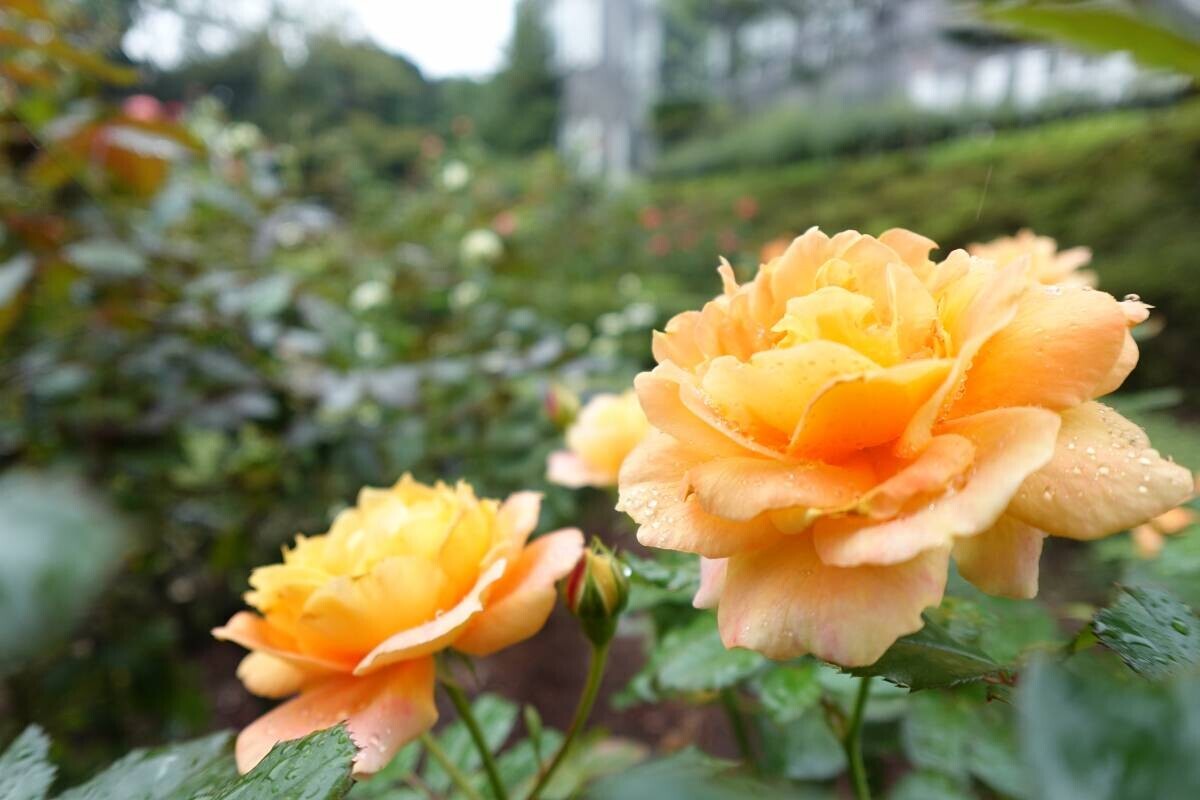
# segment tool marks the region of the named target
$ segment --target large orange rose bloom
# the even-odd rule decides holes
[[[784,659],[807,653],[847,666],[871,664],[899,637],[921,628],[921,610],[940,603],[952,554],[963,576],[992,594],[1029,598],[1037,592],[1039,554],[1046,534],[1088,541],[1124,529],[1180,503],[1193,491],[1189,472],[1159,457],[1138,427],[1093,400],[1117,388],[1138,359],[1129,328],[1146,317],[1145,305],[1083,288],[1040,285],[1023,258],[1003,268],[956,250],[940,263],[928,258],[936,244],[907,230],[892,230],[877,238],[850,231],[830,237],[812,228],[741,287],[723,264],[724,294],[698,310],[678,314],[653,341],[657,368],[636,378],[637,394],[654,429],[626,460],[620,474],[620,506],[638,522],[641,543],[706,556],[699,606],[717,604],[722,641]]]
[[[578,530],[562,530],[525,543],[538,521],[540,495],[520,492],[504,502],[476,498],[468,484],[425,486],[406,475],[391,489],[363,488],[356,506],[340,513],[327,534],[298,538],[294,547],[284,551],[283,563],[255,569],[246,601],[260,613],[240,612],[213,634],[252,650],[237,671],[249,691],[269,698],[299,695],[271,711],[240,732],[235,750],[239,769],[246,772],[275,745],[345,721],[356,746],[355,775],[370,775],[386,764],[399,749],[435,723],[433,654],[449,647],[471,655],[486,655],[532,636],[543,626],[555,603],[554,582],[568,573],[582,554],[583,538]]]

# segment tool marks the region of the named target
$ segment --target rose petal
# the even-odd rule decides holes
[[[248,691],[261,697],[272,698],[281,698],[297,693],[304,687],[339,673],[324,669],[300,665],[275,655],[260,651],[254,651],[244,657],[237,668],[236,674]]]
[[[1106,293],[1076,288],[1055,286],[1031,288],[1022,295],[1015,317],[980,348],[966,376],[963,395],[952,405],[950,416],[963,416],[994,408],[1033,405],[1059,410],[1072,407],[1090,399],[1118,362],[1127,332],[1126,320],[1117,301]]]
[[[1052,461],[1024,481],[1008,513],[1052,535],[1084,540],[1096,539],[1131,527],[1186,501],[1193,493],[1193,479],[1187,469],[1166,460],[1150,447],[1149,439],[1140,428],[1111,409],[1093,401],[1062,413],[1063,423]]]
[[[874,519],[892,518],[901,512],[907,504],[922,497],[940,494],[964,475],[974,462],[976,449],[970,439],[955,434],[943,434],[934,437],[916,459],[899,467],[888,478],[866,493],[858,503],[856,510]]]
[[[732,357],[722,357],[711,362],[701,381],[701,387],[722,418],[738,430],[749,432],[754,441],[765,444],[774,449],[783,450],[810,403],[833,381],[862,375],[880,369],[875,363],[849,346],[817,339],[782,349],[768,350],[756,353],[746,362]]]
[[[924,277],[932,267],[929,256],[930,252],[940,248],[937,243],[925,237],[908,230],[900,228],[893,228],[880,235],[879,240],[896,252],[918,277]]]
[[[992,528],[978,535],[959,539],[954,543],[953,556],[962,576],[987,594],[1019,599],[1030,599],[1037,595],[1040,557],[1046,534],[1008,515],[1002,515]]]
[[[746,457],[742,458],[718,458],[700,463],[688,470],[686,479],[704,511],[727,520],[748,521],[767,511],[794,507],[817,508],[832,508],[852,503],[874,484],[874,474],[869,466],[838,466],[817,462],[803,462],[793,463]]]
[[[542,496],[539,492],[524,491],[515,493],[507,498],[498,510],[497,521],[500,530],[507,532],[511,542],[517,548],[522,547],[530,535],[536,528],[539,520]]]
[[[781,456],[730,427],[728,422],[719,418],[694,385],[694,377],[669,364],[660,366],[649,373],[642,373],[635,378],[635,388],[644,411],[653,427],[689,444],[692,448],[713,454],[744,455],[748,452],[777,458]]]
[[[1092,394],[1092,398],[1101,397],[1117,390],[1136,366],[1139,360],[1139,349],[1136,342],[1129,331],[1126,330],[1120,354],[1108,374],[1095,388]]]
[[[722,519],[704,511],[696,494],[692,492],[686,476],[689,470],[706,462],[709,456],[688,447],[666,434],[653,430],[626,460],[621,469],[619,508],[639,523],[638,540],[648,546],[692,552],[712,558],[720,558],[745,549],[761,546],[781,536],[765,515],[743,522]]]
[[[272,627],[265,619],[251,612],[243,611],[237,613],[224,625],[210,631],[217,640],[234,642],[249,650],[267,653],[302,668],[349,672],[353,667],[353,662],[303,653],[295,640]]]
[[[494,586],[484,610],[473,618],[453,644],[454,649],[476,656],[487,655],[533,636],[541,629],[552,610],[556,599],[555,583],[570,572],[583,553],[583,534],[575,529],[565,529],[541,536],[528,545],[499,582]]]
[[[452,644],[475,615],[484,610],[484,596],[504,574],[506,562],[502,559],[492,564],[480,577],[470,592],[457,605],[426,623],[399,632],[386,639],[363,658],[354,669],[354,675],[366,675],[390,664],[413,659],[438,651]]]
[[[823,563],[806,536],[792,537],[774,546],[730,558],[717,616],[722,638],[727,647],[747,647],[775,659],[790,659],[809,653],[842,666],[862,666],[875,662],[896,639],[922,628],[921,611],[941,601],[947,575],[949,547],[928,550],[908,562],[888,566],[834,567]]]
[[[349,734],[359,751],[354,760],[354,774],[358,777],[368,776],[385,766],[402,747],[433,726],[438,716],[434,700],[434,664],[430,657],[397,665],[364,677],[340,676],[321,683],[264,715],[244,729],[237,738],[236,757],[239,770],[244,773],[253,768],[278,742],[296,739],[346,721]]]
[[[702,557],[699,560],[700,583],[693,600],[693,607],[700,609],[707,609],[717,607],[725,581],[728,559],[710,559]]]
[[[617,475],[591,468],[576,454],[564,450],[552,452],[548,458],[546,478],[550,482],[567,488],[578,489],[586,486],[603,487],[615,485]]]
[[[967,482],[956,492],[943,495],[913,513],[883,522],[853,517],[820,519],[813,527],[814,544],[822,560],[828,564],[849,567],[865,564],[894,564],[907,561],[926,549],[949,547],[955,537],[970,536],[989,529],[1004,511],[1024,479],[1051,459],[1060,422],[1059,415],[1048,410],[1025,407],[993,410],[946,423],[939,430],[939,434],[954,434],[968,438],[976,448],[975,462]]]
[[[357,659],[395,632],[411,629],[434,617],[443,602],[448,604],[457,593],[447,586],[447,576],[438,564],[420,556],[394,556],[381,560],[364,575],[336,577],[328,581],[309,596],[302,609],[296,635],[302,649],[340,660]]]
[[[960,385],[980,348],[997,332],[1010,322],[1017,312],[1019,299],[1027,285],[1026,262],[1019,262],[993,273],[968,258],[960,251],[954,251],[944,264],[963,264],[962,268],[953,270],[957,277],[946,285],[938,295],[941,318],[947,334],[956,347],[954,364],[941,385],[912,416],[896,448],[898,454],[912,458],[927,445],[943,409]]]
[[[948,359],[923,359],[860,375],[837,379],[824,387],[810,402],[793,434],[788,450],[793,455],[835,459],[861,449],[872,447],[894,440],[903,433],[913,416],[943,384],[955,363]]]

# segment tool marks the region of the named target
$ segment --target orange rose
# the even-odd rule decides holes
[[[1196,513],[1189,507],[1178,507],[1169,510],[1134,528],[1131,532],[1136,553],[1144,559],[1155,559],[1161,552],[1165,544],[1165,537],[1175,535],[1188,528],[1196,521]]]
[[[763,263],[770,261],[780,256],[786,251],[792,240],[788,237],[780,237],[768,241],[760,250],[759,257]]]
[[[1089,248],[1077,247],[1059,252],[1054,238],[1036,235],[1028,229],[1023,229],[1014,236],[998,238],[990,242],[968,245],[968,252],[977,257],[993,261],[997,266],[1002,268],[1022,257],[1029,257],[1031,274],[1038,281],[1044,284],[1058,284],[1076,286],[1095,286],[1098,278],[1094,272],[1080,269],[1091,261],[1092,254]]]
[[[562,530],[525,543],[537,522],[541,498],[536,493],[517,493],[504,502],[477,499],[468,484],[425,486],[406,475],[391,489],[363,488],[356,506],[340,513],[327,534],[298,538],[294,547],[284,551],[282,563],[255,569],[246,601],[261,613],[240,612],[212,633],[219,639],[235,642],[251,650],[237,671],[248,690],[264,697],[298,696],[272,710],[241,732],[235,750],[240,771],[250,770],[274,745],[344,721],[357,745],[355,775],[369,775],[385,765],[399,749],[435,723],[433,654],[449,647],[470,655],[487,655],[531,636],[542,627],[555,602],[554,583],[570,571],[582,554],[582,536],[578,530]]]
[[[637,393],[653,428],[620,469],[620,507],[636,519],[643,544],[700,554],[719,563],[707,564],[699,604],[717,604],[722,641],[784,659],[807,653],[847,666],[871,664],[899,637],[922,627],[921,610],[940,603],[952,553],[963,576],[989,593],[1030,598],[1037,590],[1039,556],[1045,534],[1090,540],[1127,528],[1182,502],[1193,490],[1189,472],[1159,457],[1139,428],[1092,399],[1118,387],[1138,359],[1129,327],[1145,318],[1145,306],[1082,288],[1039,285],[1022,259],[1002,268],[958,250],[939,263],[928,259],[935,243],[908,231],[892,230],[875,239],[849,230],[831,238],[812,228],[741,287],[726,264],[720,268],[726,291],[701,310],[679,314],[653,340],[657,368],[636,378]]]
[[[606,487],[615,485],[621,464],[650,428],[633,390],[620,395],[606,394],[597,395],[585,405],[575,422],[566,431],[567,450],[552,453],[547,463],[547,480],[571,488],[586,486]]]

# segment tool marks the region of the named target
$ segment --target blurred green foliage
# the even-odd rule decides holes
[[[854,159],[824,158],[837,148],[792,153],[822,157],[780,169],[752,156],[731,163],[754,168],[696,179],[661,178],[618,192],[574,178],[549,151],[499,159],[477,84],[428,85],[407,63],[334,40],[311,40],[311,66],[294,72],[263,42],[171,81],[182,98],[192,85],[231,84],[230,107],[204,96],[177,110],[147,97],[106,104],[101,86],[132,75],[78,47],[72,36],[15,37],[0,103],[0,511],[0,538],[20,540],[27,561],[57,568],[36,590],[77,589],[61,604],[32,600],[3,623],[24,632],[30,602],[46,613],[46,641],[26,641],[0,686],[0,740],[9,740],[34,719],[52,732],[64,785],[74,783],[129,747],[248,719],[260,708],[236,684],[233,648],[213,644],[207,631],[234,611],[251,567],[271,559],[296,532],[319,533],[362,485],[388,484],[408,469],[424,480],[467,478],[490,497],[529,487],[548,492],[542,528],[572,523],[603,533],[620,532],[607,495],[547,487],[543,467],[561,432],[543,405],[552,384],[583,392],[622,388],[649,363],[649,330],[716,293],[715,255],[726,253],[748,277],[764,241],[814,225],[876,232],[904,224],[953,247],[1027,227],[1094,249],[1103,289],[1142,294],[1163,324],[1130,384],[1181,389],[1128,399],[1123,406],[1183,463],[1200,468],[1200,440],[1183,419],[1196,412],[1194,357],[1200,294],[1192,261],[1199,204],[1200,104],[1090,116],[1023,131],[973,134],[945,144]],[[1059,651],[1093,610],[985,598],[959,583],[928,629],[900,649],[928,679],[930,650],[945,656],[939,685],[973,681],[935,701],[876,680],[868,756],[881,772],[903,760],[915,769],[896,786],[896,796],[1040,796],[1028,787],[1077,785],[1021,766],[1011,707],[981,701],[1010,694],[1007,675],[1036,651]],[[710,615],[693,610],[694,558],[670,554],[636,561],[633,607],[644,613],[649,659],[622,699],[717,704],[755,717],[766,772],[808,784],[787,791],[826,798],[845,763],[834,730],[851,703],[856,679],[804,660],[782,665],[720,647]],[[1160,561],[1141,561],[1123,536],[1094,551],[1051,550],[1047,558],[1071,559],[1088,597],[1103,596],[1112,578],[1169,591],[1194,608],[1200,560],[1194,535],[1170,540]],[[716,761],[688,752],[595,785],[594,797],[659,795],[676,780],[688,792],[773,791]],[[392,765],[389,779],[354,790],[365,797],[405,797],[405,777],[441,780],[414,746]],[[563,797],[607,763],[618,772],[643,754],[596,740],[595,757],[563,769]],[[508,103],[549,97],[543,55],[506,73]],[[550,102],[501,148],[510,156],[546,145]],[[500,764],[515,784],[537,771],[529,737],[507,747]],[[486,696],[479,701],[498,744],[514,731],[517,707]],[[3,590],[29,584],[35,570],[12,561],[0,568]],[[103,501],[71,482],[45,478],[65,463],[84,476]],[[886,679],[915,689],[911,663],[879,668]],[[1031,691],[1055,701],[1064,689],[1045,671]],[[871,119],[839,122],[869,141]],[[448,726],[441,744],[464,749],[462,731]],[[526,716],[526,736],[556,737]],[[1147,702],[1165,706],[1171,689],[1156,687]],[[1042,701],[1017,700],[1023,720]],[[22,745],[46,750],[33,733]],[[745,145],[720,145],[740,158]]]

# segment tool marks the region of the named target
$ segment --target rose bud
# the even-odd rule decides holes
[[[585,635],[597,648],[606,645],[615,633],[618,618],[628,602],[629,588],[628,567],[601,543],[595,542],[590,549],[586,550],[568,577],[564,587],[564,600],[568,608],[580,621]]]
[[[547,416],[558,428],[566,428],[574,422],[580,410],[580,400],[577,394],[561,384],[555,383],[549,386],[544,397],[544,408]]]

